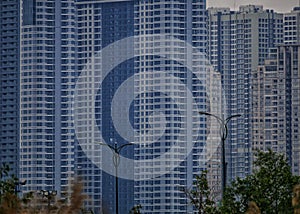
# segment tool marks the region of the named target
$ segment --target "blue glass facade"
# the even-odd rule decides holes
[[[19,42],[20,38],[19,25],[19,18],[20,12],[18,0],[12,1],[4,0],[0,2],[0,165],[4,163],[9,165],[11,169],[10,173],[17,175],[18,173],[18,161],[19,129]]]
[[[117,142],[119,146],[128,142],[120,136],[113,123],[112,112],[112,101],[113,97],[123,82],[134,74],[134,60],[133,58],[120,64],[112,70],[103,82],[102,91],[102,120],[103,136],[104,140],[112,145]],[[103,4],[102,11],[103,9],[102,18],[102,43],[104,48],[108,45],[128,37],[133,36],[134,21],[133,17],[134,13],[133,1],[128,1],[126,2],[114,2]],[[119,187],[118,191],[119,197],[119,207],[120,213],[129,213],[130,209],[134,206],[133,201],[133,180],[128,180],[119,178]],[[114,196],[115,188],[115,182],[112,183],[114,176],[104,173],[103,176],[103,204],[110,207],[110,211],[115,213],[115,209],[111,209],[115,206],[115,200]],[[121,155],[131,159],[133,159],[133,146],[123,148]],[[133,111],[128,116],[132,122],[133,119]],[[123,108],[118,110],[121,112],[126,113]],[[127,48],[133,49],[133,44]]]
[[[92,79],[96,76],[98,71],[102,76],[101,69],[107,65],[114,64],[118,59],[119,50],[111,51],[112,57],[102,59],[100,52],[108,46],[122,39],[133,36],[133,1],[107,1],[103,2],[95,1],[79,1],[76,3],[78,16],[78,54],[79,58],[78,65],[79,71],[83,72],[87,71],[87,76],[91,78],[91,85],[94,84]],[[115,176],[108,173],[100,169],[102,163],[106,163],[113,169],[112,151],[108,151],[108,154],[103,154],[101,146],[96,152],[95,156],[99,157],[98,161],[91,161],[84,148],[87,145],[93,146],[97,137],[96,131],[91,130],[89,136],[96,136],[84,141],[78,145],[77,162],[77,169],[80,176],[82,176],[86,186],[85,192],[93,200],[88,200],[86,203],[87,208],[92,208],[97,214],[101,210],[105,213],[116,213],[115,200],[116,189]],[[96,129],[100,129],[103,140],[107,143],[113,146],[116,141],[119,146],[129,142],[120,136],[113,122],[112,113],[112,106],[113,98],[117,90],[125,80],[132,76],[134,71],[133,67],[134,65],[133,59],[130,59],[113,68],[103,80],[99,88],[96,92],[95,109]],[[120,178],[118,180],[119,186],[118,190],[119,206],[120,213],[128,213],[133,206],[133,181]],[[133,147],[127,147],[122,150],[121,155],[132,159],[133,153]],[[128,52],[132,52],[133,44],[128,44]],[[117,109],[122,114],[126,114],[125,109]],[[133,114],[128,116],[132,121]],[[95,63],[89,64],[93,59]]]
[[[185,213],[194,212],[180,188],[191,186],[196,174],[205,169],[207,158],[204,149],[205,141],[204,118],[200,118],[198,111],[206,111],[208,101],[206,95],[206,73],[205,60],[206,36],[206,0],[192,0],[150,0],[146,1],[140,0],[135,2],[135,34],[137,38],[135,42],[135,74],[134,85],[135,101],[134,110],[135,144],[135,169],[134,173],[135,183],[134,195],[135,203],[142,205],[142,213]],[[203,128],[199,129],[201,123]]]
[[[134,205],[141,204],[143,213],[186,213],[194,211],[179,187],[189,187],[202,170],[217,170],[210,165],[219,165],[220,149],[216,148],[216,161],[209,156],[209,143],[220,140],[215,130],[208,130],[211,119],[198,115],[199,111],[212,112],[219,110],[226,115],[242,114],[242,117],[229,123],[229,133],[226,151],[229,178],[242,177],[251,172],[251,161],[253,137],[251,133],[251,71],[264,62],[270,48],[283,42],[282,15],[253,5],[240,8],[240,12],[233,12],[228,9],[210,9],[207,21],[205,0],[57,0],[0,0],[0,163],[10,163],[14,174],[28,181],[23,191],[42,190],[57,190],[59,195],[70,193],[69,181],[78,175],[82,178],[86,195],[85,208],[91,209],[96,213],[116,213],[115,196],[116,191],[115,176],[101,169],[102,163],[114,167],[110,149],[106,154],[101,146],[95,147],[96,129],[86,130],[93,121],[83,117],[80,129],[86,136],[74,131],[74,92],[77,79],[85,69],[88,73],[87,89],[93,86],[97,71],[108,65],[114,65],[124,52],[134,53],[133,57],[118,64],[105,77],[96,93],[90,95],[96,97],[92,113],[96,119],[95,127],[100,130],[104,141],[112,146],[116,143],[120,146],[131,142],[120,133],[112,115],[114,111],[121,115],[128,114],[118,104],[112,108],[115,96],[125,81],[132,77],[133,84],[127,94],[132,94],[128,119],[135,130],[133,138],[134,146],[125,147],[120,154],[135,162],[135,168],[131,165],[124,169],[134,173],[134,179],[119,177],[119,213],[127,213]],[[299,128],[298,124],[299,108],[299,60],[299,46],[295,45],[281,46],[278,50],[281,76],[290,80],[280,86],[284,88],[286,103],[284,107],[286,114],[282,116],[287,153],[294,173],[299,174]],[[300,13],[298,9],[285,17],[287,45],[300,39],[295,34]],[[124,50],[115,49],[99,62],[97,56],[100,51],[121,40],[132,36],[136,36]],[[218,102],[207,95],[220,89],[219,84],[212,85],[221,78],[225,96],[227,110],[221,109]],[[209,174],[209,181],[217,185],[221,177],[219,172]],[[213,67],[221,76],[210,74],[207,65],[206,52]],[[86,138],[85,145],[80,143],[80,135]],[[216,95],[220,101],[223,96]],[[208,138],[214,133],[213,140]]]
[[[22,23],[21,32],[21,75],[20,86],[21,106],[20,117],[21,123],[20,131],[21,135],[20,152],[20,179],[27,179],[27,183],[24,187],[24,191],[45,189],[48,190],[57,190],[60,196],[62,191],[68,191],[69,186],[68,182],[73,177],[74,171],[74,136],[71,123],[72,119],[70,109],[72,94],[72,81],[74,84],[75,68],[75,54],[74,15],[67,12],[66,8],[74,11],[74,5],[71,1],[62,3],[53,1],[44,2],[40,1],[24,1],[22,6]],[[33,10],[33,17],[27,17]]]
[[[21,3],[20,74],[20,171],[19,178],[28,180],[23,191],[46,190],[57,190],[59,197],[62,192],[70,192],[69,182],[74,176],[74,130],[73,132],[71,105],[76,74],[76,59],[75,10],[73,1],[62,1],[55,0],[51,1],[25,0]]]

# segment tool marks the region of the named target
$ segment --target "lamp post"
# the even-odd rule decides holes
[[[228,128],[227,126],[228,122],[233,118],[242,116],[240,115],[242,114],[232,115],[225,119],[213,114],[206,112],[199,112],[200,115],[212,116],[212,117],[216,118],[220,126],[219,133],[221,138],[222,154],[222,197],[224,196],[224,192],[226,187],[227,175],[227,165],[225,157],[225,142],[228,135]]]
[[[119,204],[118,201],[118,169],[120,162],[120,153],[123,148],[127,146],[134,145],[131,143],[127,143],[122,145],[118,147],[117,142],[115,142],[114,146],[112,146],[108,144],[102,143],[98,143],[101,145],[109,147],[113,153],[113,157],[112,158],[115,169],[115,200],[116,214],[120,213],[117,211],[119,210],[118,205]]]

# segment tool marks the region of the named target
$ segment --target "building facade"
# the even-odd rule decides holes
[[[300,27],[299,29],[300,21],[300,7],[296,7],[289,13],[285,13],[284,16],[284,44],[299,44],[300,42]]]
[[[118,147],[129,142],[116,130],[116,125],[113,120],[113,106],[120,115],[120,117],[125,114],[133,121],[133,114],[128,115],[125,110],[121,106],[113,105],[113,99],[118,89],[125,80],[133,75],[134,71],[134,61],[133,57],[123,62],[119,61],[121,54],[133,52],[133,43],[128,42],[125,48],[118,46],[115,50],[108,51],[109,55],[105,55],[100,51],[108,48],[112,45],[123,39],[133,36],[134,28],[133,20],[134,12],[134,4],[132,0],[125,0],[89,1],[83,0],[76,2],[78,27],[78,69],[80,73],[80,78],[77,84],[79,94],[82,93],[86,96],[81,100],[75,100],[74,109],[75,107],[75,123],[77,124],[76,133],[77,138],[76,167],[78,174],[82,177],[85,184],[84,192],[93,200],[86,200],[86,208],[92,208],[97,214],[101,211],[104,213],[116,213],[116,193],[119,200],[118,207],[120,213],[129,213],[130,209],[134,206],[133,199],[133,181],[120,176],[118,179],[118,191],[116,191],[116,183],[114,171],[110,172],[103,170],[103,164],[108,165],[108,168],[114,169],[113,152],[107,149],[105,145],[100,146],[100,143],[107,144],[113,147],[116,142]],[[121,155],[133,160],[133,146],[122,149]],[[112,67],[108,73],[104,73],[105,67]],[[133,94],[132,90],[126,94]],[[129,95],[127,99],[133,99]],[[82,78],[83,85],[80,86]],[[129,170],[130,166],[125,167]],[[126,129],[123,125],[121,128]]]
[[[253,116],[253,122],[252,139],[253,149],[265,150],[270,149],[285,154],[292,169],[293,174],[299,175],[299,96],[300,95],[299,86],[300,81],[299,78],[300,74],[299,63],[300,56],[299,51],[299,45],[295,44],[289,45],[281,45],[274,49],[270,55],[270,58],[266,60],[265,65],[259,66],[257,70],[253,72],[252,79],[253,94],[252,98],[253,106],[252,112]]]
[[[222,191],[222,146],[220,142],[221,137],[220,134],[220,123],[215,117],[209,116],[207,119],[207,126],[206,150],[207,154],[210,154],[206,164],[207,178],[208,184],[211,190],[211,197],[216,201],[221,201]],[[224,92],[222,91],[221,74],[215,71],[211,64],[208,69],[207,75],[207,91],[209,91],[210,97],[209,113],[223,119],[224,115],[223,113],[226,108],[224,104],[226,101],[224,97]]]
[[[290,162],[292,168],[292,172],[298,176],[300,173],[299,163],[300,151],[299,149],[300,147],[299,139],[300,135],[299,133],[300,129],[299,125],[300,111],[300,98],[299,100],[300,94],[300,47],[299,43],[294,45],[280,46],[279,48],[278,65],[279,81],[284,83],[281,85],[285,84],[285,89],[286,112],[282,115],[286,120],[286,130],[287,156]],[[284,113],[280,111],[281,114]]]
[[[56,0],[45,1],[21,0],[20,57],[20,153],[19,178],[28,180],[23,191],[36,191],[40,190],[57,191],[59,196],[64,192],[69,192],[70,187],[69,182],[74,178],[75,150],[72,112],[71,108],[76,72],[76,33],[75,5],[73,0],[63,1]]]
[[[104,140],[111,138],[121,144],[126,143],[117,133],[113,126],[111,115],[111,104],[114,93],[124,79],[133,74],[133,59],[125,62],[113,69],[113,73],[107,77],[97,92],[93,110],[96,120],[92,121],[88,117],[83,123],[80,117],[74,117],[74,98],[77,80],[83,72],[88,72],[90,78],[96,80],[97,76],[95,70],[100,71],[104,66],[102,62],[94,61],[99,51],[114,42],[133,35],[133,1],[62,1],[58,0],[44,1],[23,0],[21,4],[20,75],[20,169],[19,178],[28,180],[22,191],[36,191],[40,190],[57,191],[59,197],[63,197],[70,192],[70,183],[77,177],[83,180],[84,192],[89,198],[85,201],[85,209],[91,209],[96,213],[114,213],[116,209],[115,204],[115,184],[113,176],[101,170],[102,158],[106,162],[111,162],[103,156],[100,146],[96,146],[95,129],[101,128]],[[133,181],[119,178],[119,209],[127,213],[133,205]],[[124,156],[132,156],[133,148],[122,151]],[[93,129],[87,130],[88,124],[95,122]],[[118,59],[108,59],[107,64],[112,64]],[[86,137],[83,143],[79,137],[84,135]],[[113,54],[116,57],[120,50],[116,50]],[[94,147],[91,153],[86,148]],[[133,50],[133,43],[127,47]],[[85,84],[91,83],[89,78]],[[81,126],[76,129],[75,124]]]
[[[252,112],[253,118],[252,140],[253,150],[257,149],[264,150],[271,149],[282,153],[286,155],[290,165],[294,174],[299,175],[299,128],[298,124],[299,118],[299,59],[299,9],[297,6],[294,10],[283,15],[283,31],[284,39],[283,43],[276,48],[270,50],[269,56],[265,61],[265,63],[252,73]]]
[[[225,93],[226,107],[225,111],[227,116],[231,116],[241,114],[242,116],[234,119],[229,123],[228,128],[230,131],[227,142],[226,151],[228,166],[228,181],[238,177],[243,177],[251,172],[251,89],[251,71],[257,68],[258,65],[263,64],[264,60],[267,56],[270,48],[282,43],[283,39],[282,31],[283,27],[282,14],[277,13],[272,10],[264,10],[262,6],[249,5],[240,7],[239,11],[232,11],[228,8],[208,8],[208,58],[213,66],[222,76],[222,85]]]
[[[206,39],[206,16],[205,12],[206,4],[204,0],[191,1],[187,0],[174,0],[170,1],[162,0],[135,1],[134,10],[135,28],[135,66],[134,89],[135,100],[134,105],[134,127],[136,131],[134,141],[136,145],[134,151],[135,166],[134,171],[134,196],[135,204],[142,204],[142,213],[192,213],[193,210],[180,188],[184,187],[190,187],[195,179],[195,175],[199,175],[206,167],[207,158],[205,150],[206,143],[205,124],[206,118],[199,115],[198,111],[207,111],[208,102],[206,86],[206,68],[207,62],[205,57]]]
[[[0,1],[0,149],[0,164],[8,164],[11,170],[10,173],[16,175],[18,174],[18,161],[19,129],[19,42],[20,38],[19,27],[19,16],[20,12],[19,5],[19,1],[5,1]]]
[[[277,48],[275,48],[270,51],[269,57],[265,61],[265,65],[258,66],[257,70],[252,72],[252,116],[252,150],[257,150],[267,151],[267,149],[271,149],[275,151],[286,153],[286,149],[285,128],[282,126],[282,130],[278,130],[279,126],[279,121],[285,121],[285,118],[279,118],[278,88],[277,55]],[[282,112],[285,112],[285,106],[283,101],[280,108]],[[282,132],[280,139],[278,136],[280,132]],[[283,93],[283,87],[280,91]]]
[[[299,87],[300,57],[299,51],[300,39],[300,7],[296,7],[289,13],[284,13],[284,44],[286,45],[280,47],[278,52],[278,63],[279,61],[278,71],[281,75],[279,78],[285,77],[286,85],[286,93],[290,93],[286,96],[287,100],[286,104],[287,108],[287,113],[286,117],[288,128],[286,131],[288,132],[287,139],[288,156],[293,173],[299,175],[299,127],[298,123],[299,119],[299,95],[300,91]]]

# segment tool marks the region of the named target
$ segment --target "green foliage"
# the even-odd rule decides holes
[[[8,165],[2,165],[0,168],[0,214],[9,213],[13,213],[20,208],[20,201],[18,197],[16,196],[15,192],[16,182],[18,182],[17,178],[13,176],[9,176],[9,173],[10,169]]]
[[[243,179],[238,179],[232,183],[232,185],[226,189],[220,210],[223,213],[244,213],[247,211],[248,205],[253,200],[261,210],[261,213],[265,213],[269,214],[276,213],[293,213],[292,198],[293,187],[300,182],[299,177],[292,175],[290,166],[288,164],[286,158],[282,155],[269,150],[268,152],[257,152],[257,158],[254,162],[254,170],[252,175],[250,175]]]
[[[203,171],[201,175],[196,177],[196,181],[193,184],[193,188],[191,189],[185,189],[183,190],[187,197],[190,201],[193,206],[195,207],[199,214],[215,214],[219,213],[216,206],[214,201],[211,196],[211,192],[207,181],[207,171]]]
[[[2,199],[2,198],[5,194],[10,193],[14,193],[15,191],[15,183],[18,182],[18,179],[15,177],[14,176],[8,177],[10,168],[9,167],[8,165],[3,164],[0,168],[0,204]]]
[[[10,169],[8,165],[3,164],[0,168],[0,214],[12,213],[10,214],[16,213],[20,211],[22,207],[22,204],[25,204],[29,202],[32,197],[32,193],[30,192],[26,194],[24,194],[22,198],[19,198],[17,192],[17,186],[21,184],[18,178],[17,179],[14,175],[10,176],[9,173]]]
[[[82,192],[83,185],[79,179],[73,182],[71,188],[72,189],[70,197],[67,198],[70,200],[62,200],[56,201],[54,195],[39,195],[41,194],[31,192],[24,194],[22,198],[18,197],[17,190],[18,185],[25,185],[26,182],[20,182],[19,179],[14,176],[9,176],[10,168],[6,165],[0,166],[0,214],[6,214],[29,213],[33,214],[48,213],[66,214],[75,213],[94,213],[91,211],[81,209],[86,196]],[[66,202],[69,201],[69,203]]]

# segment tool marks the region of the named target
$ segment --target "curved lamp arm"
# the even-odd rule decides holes
[[[216,118],[220,125],[221,125],[220,130],[220,135],[223,141],[224,140],[227,138],[228,134],[228,129],[227,125],[230,120],[235,117],[238,117],[243,116],[241,114],[233,115],[225,119],[223,119],[216,115],[206,112],[201,112],[200,110],[199,114],[202,115],[212,116],[212,117]]]

